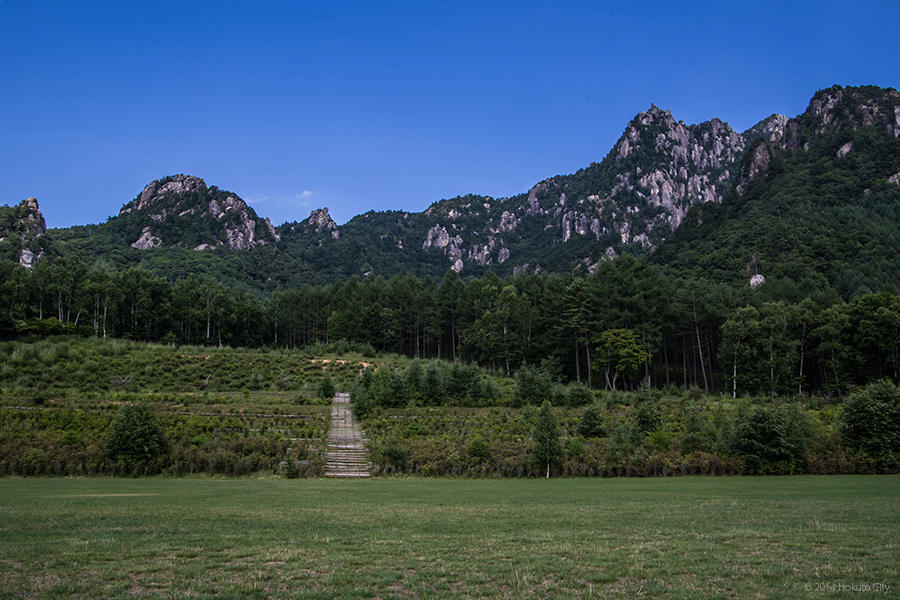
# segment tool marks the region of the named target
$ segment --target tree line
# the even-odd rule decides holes
[[[772,281],[757,289],[672,274],[665,269],[628,256],[599,264],[596,273],[586,276],[563,274],[522,274],[502,279],[491,273],[466,281],[450,270],[439,280],[410,276],[352,278],[342,282],[277,290],[265,296],[240,287],[227,287],[211,277],[191,275],[172,281],[139,266],[115,272],[72,256],[40,261],[31,272],[12,263],[0,263],[0,333],[5,335],[69,333],[181,344],[296,347],[346,340],[381,352],[474,363],[508,376],[528,365],[559,381],[579,381],[592,388],[633,389],[645,385],[735,394],[842,394],[852,387],[885,377],[897,381],[900,346],[900,296],[886,292],[862,294],[844,302],[828,284],[804,292]]]

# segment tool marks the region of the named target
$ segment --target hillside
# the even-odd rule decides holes
[[[831,285],[844,297],[875,290],[900,291],[900,157],[900,99],[896,92],[872,88],[844,89],[834,88],[817,93],[804,115],[786,121],[773,117],[752,129],[749,136],[757,138],[749,147],[736,188],[721,202],[694,206],[674,236],[653,255],[653,261],[680,271],[693,271],[723,281],[756,274],[800,284],[801,290]]]
[[[172,280],[194,273],[211,275],[226,283],[240,283],[258,291],[376,274],[387,276],[404,273],[438,278],[451,269],[465,276],[479,276],[490,270],[500,275],[528,272],[594,273],[601,262],[623,254],[649,257],[680,272],[736,282],[756,274],[799,282],[818,281],[836,287],[845,298],[859,291],[897,290],[900,282],[894,257],[900,254],[898,204],[900,168],[900,94],[891,88],[837,86],[815,93],[805,113],[793,118],[774,114],[741,134],[717,118],[690,126],[654,105],[634,117],[604,159],[572,174],[546,178],[525,193],[506,198],[471,195],[438,201],[422,212],[368,211],[339,227],[324,208],[313,212],[307,219],[274,227],[237,196],[189,175],[176,175],[152,182],[107,223],[47,231],[34,249],[34,236],[5,236],[4,254],[12,260],[40,256],[78,256],[89,265],[99,262],[116,270],[139,264]],[[4,231],[26,231],[28,227],[14,224],[13,211],[28,212],[21,206],[4,211]]]

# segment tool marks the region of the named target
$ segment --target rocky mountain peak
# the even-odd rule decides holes
[[[202,178],[190,175],[179,174],[150,182],[143,190],[140,195],[121,209],[119,216],[128,220],[134,241],[129,244],[134,248],[144,250],[165,246],[186,246],[198,251],[225,247],[238,251],[280,241],[269,219],[261,219],[238,195],[213,187],[208,187]]]
[[[161,200],[165,199],[171,196],[183,196],[189,193],[207,189],[204,179],[190,175],[179,174],[150,182],[136,199],[126,205],[120,210],[120,214],[128,213],[135,210],[142,210]]]
[[[651,249],[678,226],[691,205],[702,202],[721,202],[730,185],[735,165],[745,151],[746,139],[725,122],[716,118],[693,126],[675,120],[670,111],[661,109],[654,104],[645,112],[638,113],[627,126],[612,153],[616,166],[616,178],[610,181],[607,189],[599,189],[587,198],[596,206],[609,208],[593,213],[566,213],[563,218],[563,241],[568,241],[574,233],[585,235],[591,233],[598,239],[613,232],[621,245],[639,243],[642,248]],[[638,219],[630,215],[645,214],[644,205],[652,207],[652,217]]]
[[[674,123],[674,118],[673,118],[670,110],[663,109],[652,103],[647,112],[639,112],[633,120],[632,122],[637,121],[643,125],[648,125],[659,120],[665,123]]]
[[[0,212],[0,243],[11,245],[18,254],[18,261],[20,265],[30,269],[43,254],[38,245],[32,243],[46,232],[46,223],[35,198],[31,197],[12,207],[3,206]]]
[[[338,239],[340,235],[336,224],[330,215],[327,207],[312,211],[305,224],[316,233],[321,233],[325,232],[330,234],[333,239]]]
[[[40,210],[36,198],[32,197],[21,202],[18,207],[19,213],[21,214],[20,221],[22,234],[24,240],[30,240],[44,234],[47,228],[45,219]]]
[[[892,88],[880,88],[873,86],[851,87],[835,86],[819,91],[813,96],[805,113],[798,118],[811,122],[815,133],[820,134],[828,131],[853,130],[872,125],[882,125],[894,137],[900,137],[900,93]]]
[[[806,111],[797,117],[789,119],[783,115],[774,114],[758,123],[744,134],[751,149],[735,186],[739,194],[743,194],[750,181],[767,173],[772,155],[777,151],[794,151],[809,150],[810,140],[825,133],[835,131],[852,131],[869,126],[883,127],[894,138],[900,137],[900,93],[891,88],[879,88],[874,86],[850,87],[835,86],[817,92],[812,98]],[[847,141],[837,150],[836,155],[842,158],[852,151],[853,144]]]

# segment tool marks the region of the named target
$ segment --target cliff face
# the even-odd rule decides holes
[[[166,246],[184,246],[202,250],[224,247],[237,251],[277,242],[279,238],[268,219],[262,219],[237,195],[206,185],[202,179],[188,175],[176,175],[151,182],[146,186],[140,195],[121,209],[118,217],[127,225],[131,247],[143,250]]]

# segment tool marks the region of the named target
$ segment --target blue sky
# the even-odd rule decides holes
[[[306,218],[312,209],[327,205],[338,223],[371,209],[422,210],[439,199],[467,193],[507,196],[522,192],[540,180],[602,160],[633,116],[654,102],[690,124],[717,116],[741,131],[773,112],[796,116],[816,90],[835,84],[898,86],[900,79],[897,56],[900,2],[637,3],[569,2],[227,2],[48,2],[37,0],[0,0],[0,204],[11,204],[36,195],[50,227],[105,221],[153,179],[180,172],[202,176],[208,184],[235,192],[275,223]]]

